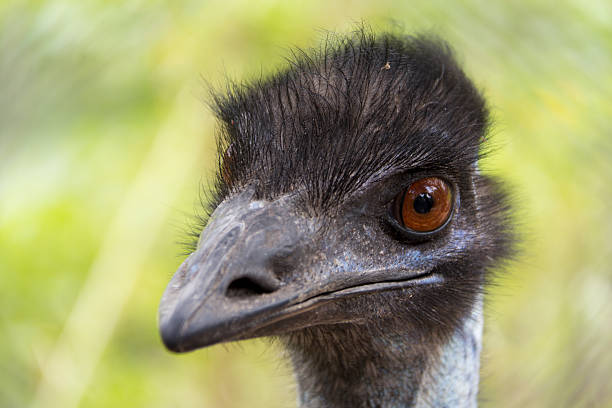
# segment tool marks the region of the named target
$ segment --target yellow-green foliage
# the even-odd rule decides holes
[[[453,44],[467,71],[487,96],[494,115],[492,142],[498,151],[483,163],[484,170],[500,174],[514,186],[523,245],[522,259],[500,278],[488,297],[482,388],[483,405],[494,407],[612,407],[612,205],[612,6],[608,1],[526,2],[460,1],[196,1],[112,1],[92,0],[19,2],[4,0],[0,5],[0,334],[0,407],[294,407],[292,376],[274,345],[254,341],[177,356],[166,353],[157,335],[156,310],[162,291],[181,260],[178,242],[196,204],[199,187],[215,168],[214,122],[201,101],[206,92],[201,77],[220,87],[226,74],[237,79],[257,76],[277,68],[291,45],[313,46],[324,36],[323,29],[345,32],[363,20],[377,29],[398,26],[408,32],[428,30],[439,34]]]

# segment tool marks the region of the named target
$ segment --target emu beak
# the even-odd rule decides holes
[[[197,250],[186,259],[172,278],[162,298],[159,310],[159,321],[162,340],[169,350],[177,352],[187,351],[217,343],[255,336],[254,332],[278,318],[281,310],[299,295],[298,291],[280,290],[284,285],[275,274],[276,265],[293,252],[301,234],[297,225],[288,221],[286,211],[278,205],[267,206],[260,202],[251,202],[246,193],[229,203],[220,205],[211,218],[208,225],[202,233]]]
[[[374,255],[354,256],[335,252],[343,238],[334,237],[335,242],[315,233],[313,222],[292,213],[290,199],[286,198],[271,202],[251,201],[252,194],[247,191],[216,208],[201,236],[197,250],[186,259],[172,278],[162,298],[159,310],[159,321],[162,340],[170,351],[183,352],[218,343],[263,336],[277,335],[315,325],[353,322],[360,323],[365,317],[342,304],[343,300],[369,293],[410,288],[416,284],[435,283],[438,278],[423,272],[424,265],[415,265],[410,256],[405,256],[409,263],[405,265],[389,265],[389,260],[381,258],[377,264]],[[356,259],[367,259],[367,265],[356,264]]]

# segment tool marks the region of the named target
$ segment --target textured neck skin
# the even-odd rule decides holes
[[[482,303],[479,299],[472,310],[471,316],[465,319],[463,327],[458,328],[448,340],[438,345],[412,339],[408,334],[397,333],[392,336],[374,336],[363,326],[340,326],[332,330],[316,328],[306,335],[289,337],[286,341],[297,377],[300,407],[319,408],[344,407],[469,407],[477,407],[477,401],[482,331]]]

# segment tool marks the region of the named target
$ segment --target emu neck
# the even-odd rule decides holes
[[[478,302],[469,318],[445,342],[433,344],[413,339],[409,334],[379,335],[363,326],[339,326],[332,328],[312,328],[307,332],[285,339],[297,378],[300,407],[318,408],[343,407],[476,407],[478,389],[482,327],[482,303]]]

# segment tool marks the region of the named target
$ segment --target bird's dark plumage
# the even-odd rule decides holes
[[[229,86],[227,94],[214,96],[214,109],[220,121],[219,150],[222,159],[209,221],[195,250],[174,277],[159,308],[163,339],[171,350],[184,351],[214,343],[266,335],[278,336],[291,354],[300,387],[300,401],[306,406],[472,406],[476,400],[481,325],[482,293],[489,268],[508,255],[512,242],[505,196],[495,181],[479,173],[478,162],[488,125],[488,115],[483,98],[459,67],[445,42],[423,36],[374,35],[362,29],[349,37],[330,37],[319,49],[309,52],[295,51],[287,68],[266,79]],[[430,233],[415,233],[399,226],[389,209],[397,195],[423,176],[444,179],[453,190],[453,209],[447,224]]]
[[[268,78],[242,85],[230,86],[228,94],[215,97],[214,108],[221,123],[221,156],[229,148],[232,159],[225,162],[230,183],[221,183],[219,199],[223,199],[233,189],[237,191],[246,184],[257,182],[257,195],[267,200],[302,187],[307,194],[304,205],[316,214],[336,206],[369,181],[373,183],[391,173],[440,166],[464,169],[470,165],[478,155],[480,142],[488,123],[488,116],[483,99],[455,62],[448,46],[440,40],[423,37],[397,37],[390,35],[374,36],[361,31],[356,37],[326,40],[321,48],[311,53],[294,52],[290,67]]]

